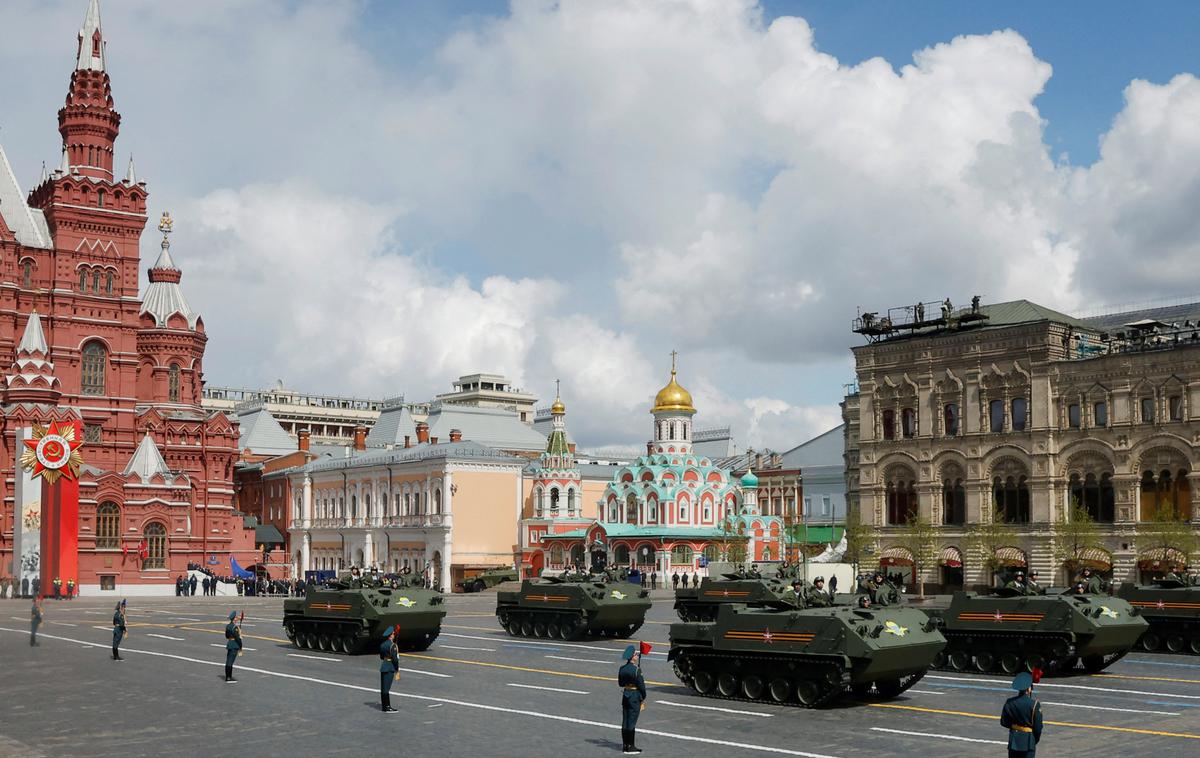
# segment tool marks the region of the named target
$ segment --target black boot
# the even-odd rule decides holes
[[[627,752],[635,754],[639,754],[643,752],[640,748],[636,747],[635,743],[636,739],[635,730],[630,728],[629,733],[629,745]]]
[[[629,747],[630,743],[628,730],[623,728],[621,729],[622,743],[622,752],[624,753],[628,752]]]

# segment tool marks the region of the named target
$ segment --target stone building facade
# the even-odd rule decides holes
[[[876,549],[883,565],[911,568],[910,556],[898,539],[913,509],[938,526],[937,565],[928,567],[924,581],[950,586],[991,582],[977,545],[968,538],[974,526],[1000,515],[1015,536],[996,552],[1001,563],[1039,569],[1043,583],[1064,584],[1069,572],[1055,556],[1055,525],[1069,518],[1074,504],[1084,508],[1103,533],[1103,548],[1091,551],[1086,561],[1117,580],[1138,580],[1189,561],[1179,550],[1151,544],[1149,534],[1158,520],[1200,523],[1200,336],[1195,332],[1200,305],[1079,319],[1024,301],[944,311],[942,318],[924,321],[889,319],[883,328],[869,317],[855,324],[870,342],[854,349],[858,385],[843,402],[846,440],[847,497],[851,511],[876,530]]]

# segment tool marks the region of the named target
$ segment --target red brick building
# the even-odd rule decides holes
[[[131,158],[124,178],[116,180],[113,169],[121,115],[114,109],[97,0],[91,0],[80,34],[65,104],[57,114],[63,149],[60,168],[43,176],[26,198],[0,146],[0,371],[5,371],[0,436],[0,575],[17,575],[13,554],[17,483],[17,431],[54,418],[80,418],[86,442],[80,492],[79,585],[84,593],[113,590],[117,594],[148,594],[172,591],[174,578],[190,563],[206,563],[219,573],[229,573],[229,556],[235,552],[243,564],[254,560],[253,530],[246,531],[233,503],[233,466],[238,454],[238,429],[223,413],[201,410],[202,366],[207,339],[202,319],[189,305],[180,286],[181,274],[169,251],[170,218],[163,214],[161,252],[139,299],[139,240],[147,220],[147,184],[136,176]]]

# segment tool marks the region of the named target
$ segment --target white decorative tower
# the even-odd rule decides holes
[[[556,397],[551,409],[553,428],[548,438],[546,450],[539,456],[539,467],[534,484],[534,517],[547,519],[576,518],[581,515],[581,477],[574,454],[567,440],[565,425],[565,406],[561,399],[558,382],[556,380]]]
[[[677,382],[676,351],[672,351],[672,365],[670,382],[657,393],[651,412],[654,417],[654,428],[651,453],[671,453],[692,454],[692,418],[696,412],[690,393]]]

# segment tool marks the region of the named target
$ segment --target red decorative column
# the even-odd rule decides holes
[[[34,426],[33,438],[24,442],[26,448],[22,457],[22,465],[36,477],[42,477],[41,551],[40,594],[44,597],[53,596],[57,578],[64,593],[70,580],[78,587],[79,470],[82,460],[78,448],[82,446],[82,426],[79,420],[53,422],[47,427]]]

